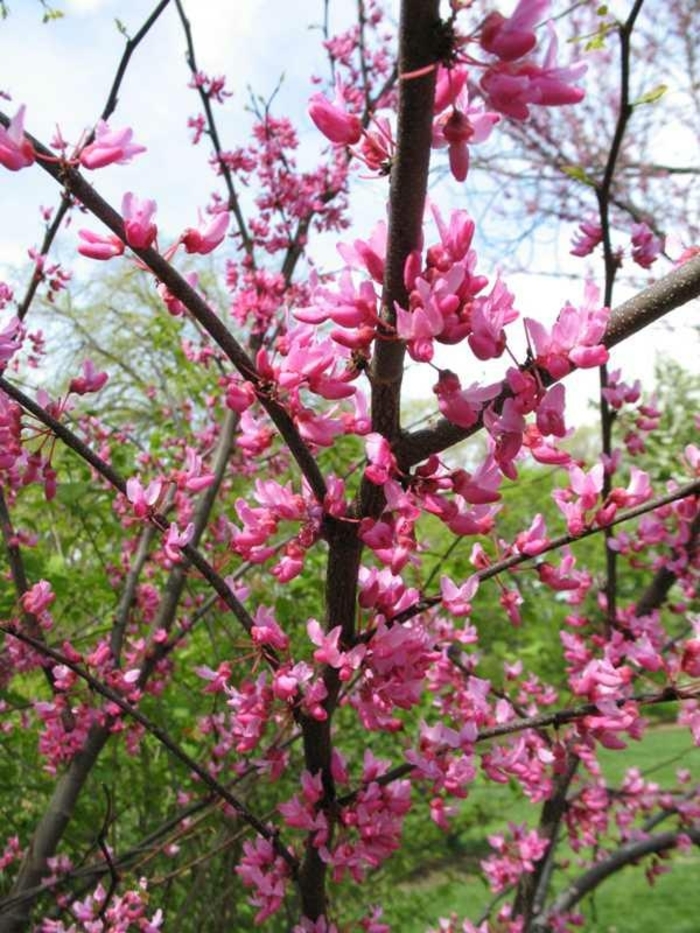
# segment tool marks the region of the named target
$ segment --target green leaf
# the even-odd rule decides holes
[[[668,85],[664,84],[660,84],[645,93],[632,103],[632,107],[636,106],[655,103],[657,101],[661,99],[668,89]]]
[[[591,187],[595,187],[595,182],[586,172],[581,166],[573,165],[565,165],[560,167],[565,175],[582,183]]]
[[[41,3],[45,11],[43,16],[42,21],[45,24],[52,21],[58,20],[63,18],[65,14],[61,10],[51,7],[45,0],[41,0]]]

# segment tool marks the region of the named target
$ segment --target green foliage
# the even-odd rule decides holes
[[[642,95],[632,102],[631,106],[635,107],[655,103],[659,101],[664,96],[668,90],[668,85],[664,84],[659,84]]]
[[[596,181],[585,170],[582,166],[570,164],[568,165],[561,165],[561,171],[567,176],[589,187],[595,187]]]

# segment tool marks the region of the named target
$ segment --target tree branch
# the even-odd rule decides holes
[[[222,158],[222,149],[214,116],[209,97],[202,86],[195,84],[206,116],[209,136],[213,146],[219,168],[228,192],[228,207],[234,214],[245,253],[252,261],[254,257],[254,245],[247,228],[247,224],[243,215],[230,168]],[[196,78],[198,72],[190,23],[185,13],[181,0],[174,0],[185,36],[187,47],[186,59],[192,75]]]
[[[695,845],[700,845],[700,827],[686,827],[680,831],[672,830],[651,836],[646,839],[638,840],[624,844],[607,858],[599,862],[583,874],[562,893],[545,913],[535,920],[532,926],[533,933],[544,933],[551,928],[550,924],[557,916],[567,913],[585,896],[596,888],[614,873],[648,855],[666,851],[677,846],[679,837],[688,835]]]

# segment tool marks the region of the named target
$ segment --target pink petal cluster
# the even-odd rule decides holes
[[[586,72],[587,64],[580,62],[563,68],[557,64],[557,39],[551,22],[549,28],[550,40],[541,65],[529,60],[517,62],[503,61],[488,69],[481,78],[480,85],[489,105],[498,112],[517,120],[526,120],[530,114],[529,106],[560,106],[579,103],[585,95],[584,90],[574,84]]]
[[[469,104],[466,87],[451,104],[449,113],[445,113],[436,120],[433,129],[433,146],[438,148],[447,146],[450,167],[453,177],[458,181],[464,181],[467,177],[469,165],[469,146],[486,141],[489,137],[493,128],[500,119],[500,114],[485,111],[483,107],[476,107]]]
[[[362,125],[360,119],[357,115],[349,113],[346,108],[346,92],[339,78],[336,84],[336,95],[332,103],[320,92],[313,95],[310,100],[308,111],[311,118],[316,126],[333,144],[347,146],[354,145],[360,141],[362,134]]]
[[[83,149],[80,155],[80,162],[83,167],[89,169],[98,169],[114,163],[119,164],[127,164],[134,156],[146,151],[146,147],[132,142],[133,133],[132,129],[127,127],[113,131],[105,121],[100,120],[95,128],[95,140]]]
[[[286,892],[288,881],[288,867],[282,858],[277,855],[271,842],[266,839],[259,837],[254,840],[243,841],[243,856],[235,870],[246,886],[254,889],[250,899],[252,904],[259,908],[255,918],[256,925],[261,923],[277,911],[281,905]]]
[[[576,234],[572,242],[571,255],[579,257],[584,257],[591,254],[596,247],[602,242],[603,234],[601,224],[596,220],[585,220],[580,223]]]
[[[646,223],[633,224],[632,231],[632,260],[645,269],[649,269],[660,255],[663,249],[663,240],[654,234]]]
[[[181,241],[185,247],[186,252],[192,254],[206,255],[213,251],[223,240],[229,225],[230,215],[228,211],[216,213],[209,222],[200,222],[199,228],[187,228],[181,236]]]
[[[11,171],[16,171],[29,166],[34,162],[36,156],[32,145],[24,134],[24,126],[25,106],[21,105],[7,128],[0,126],[0,164]]]
[[[71,380],[68,391],[81,395],[99,391],[107,382],[109,377],[106,372],[97,372],[92,360],[88,359],[83,362],[82,369],[82,375]]]
[[[497,854],[481,862],[494,893],[499,893],[512,884],[517,884],[523,873],[532,873],[535,869],[535,864],[544,856],[549,844],[548,839],[539,836],[536,830],[528,830],[527,826],[510,824],[509,838],[501,834],[488,836],[489,842]]]
[[[159,480],[152,480],[145,489],[137,477],[131,477],[126,484],[126,494],[129,501],[132,505],[133,511],[137,518],[146,518],[154,507],[155,508],[161,497],[163,489],[163,483]]]
[[[584,305],[577,309],[569,303],[562,309],[551,331],[540,323],[530,318],[525,319],[525,325],[532,345],[536,363],[547,371],[553,378],[558,379],[570,372],[573,367],[587,368],[603,365],[608,359],[608,351],[601,343],[609,316],[609,309],[597,306],[598,294],[595,288],[587,286]]]
[[[153,221],[153,217],[156,211],[156,202],[149,199],[139,199],[132,192],[128,192],[123,196],[122,205],[122,212],[126,241],[134,249],[146,249],[151,246],[157,235],[157,228]]]
[[[8,362],[21,345],[20,337],[22,332],[20,320],[14,315],[0,332],[0,364],[4,364]]]
[[[78,247],[78,253],[89,258],[100,260],[108,260],[123,254],[125,247],[124,242],[114,234],[108,234],[100,235],[86,229],[82,229],[77,232],[81,240]]]
[[[484,50],[499,57],[503,61],[513,61],[527,55],[535,46],[537,41],[533,28],[544,16],[550,5],[550,0],[520,0],[509,19],[497,12],[493,12],[488,15],[481,26],[480,43]]]

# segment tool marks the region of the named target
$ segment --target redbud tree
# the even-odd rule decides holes
[[[377,0],[319,9],[327,71],[309,84],[308,109],[299,122],[279,111],[275,98],[241,94],[200,64],[184,1],[162,0],[137,28],[119,24],[125,43],[103,111],[80,138],[65,138],[58,112],[53,139],[37,139],[17,74],[0,120],[3,202],[23,176],[45,174],[55,182],[56,207],[43,208],[44,240],[30,247],[31,269],[0,282],[0,521],[5,559],[0,594],[0,721],[7,755],[0,864],[0,931],[133,931],[267,928],[300,932],[385,931],[402,922],[391,868],[469,822],[475,789],[507,785],[531,806],[529,823],[508,819],[484,843],[479,869],[491,891],[479,916],[463,917],[435,904],[433,928],[442,931],[566,931],[581,925],[581,900],[627,865],[643,863],[650,879],[700,841],[700,784],[682,761],[672,782],[655,782],[632,763],[658,708],[700,745],[700,619],[697,600],[700,448],[684,439],[663,475],[649,454],[664,411],[614,367],[615,347],[700,295],[693,169],[660,160],[655,141],[693,83],[692,21],[671,4],[665,32],[635,2],[551,10],[549,0],[523,0],[501,12],[474,1],[402,0],[397,24]],[[133,165],[178,157],[150,150],[118,101],[133,64],[168,16],[182,29],[191,111],[189,135],[213,181],[208,203],[191,205],[191,225],[173,233],[160,227],[157,201],[128,182]],[[559,306],[525,314],[507,271],[527,263],[497,243],[513,217],[528,215],[520,245],[549,217],[577,226],[570,252],[580,263]],[[565,396],[581,369],[598,371],[600,442],[580,444]],[[656,43],[655,64],[685,49],[688,82],[673,74],[668,111],[662,88],[640,85],[640,65],[650,67],[647,40]],[[621,750],[630,766],[614,785],[600,766],[600,750]],[[547,665],[522,648],[546,624]],[[371,188],[374,216],[352,215],[353,197]],[[100,193],[103,178],[123,179],[123,196],[113,203]],[[88,275],[72,275],[76,252],[92,262]],[[433,389],[427,408],[415,402],[420,379]],[[616,302],[613,290],[622,275],[632,297]],[[672,193],[682,208],[653,209]],[[228,114],[245,112],[249,134]]]

